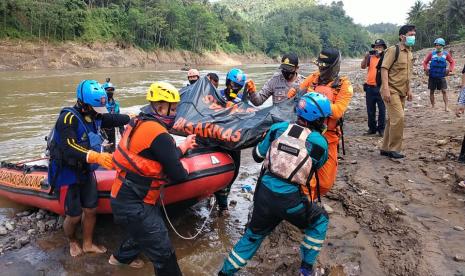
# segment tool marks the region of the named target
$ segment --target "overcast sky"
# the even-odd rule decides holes
[[[408,11],[415,2],[415,0],[386,0],[382,1],[356,0],[342,0],[344,4],[344,8],[347,14],[354,19],[354,22],[359,24],[366,25],[383,22],[388,23],[393,23],[399,25],[405,24]],[[319,0],[320,3],[326,4],[330,4],[333,0]],[[430,0],[422,0],[422,2],[429,4]]]

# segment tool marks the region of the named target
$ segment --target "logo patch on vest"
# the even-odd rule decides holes
[[[220,162],[217,158],[217,156],[216,158],[213,154],[211,157],[210,155],[211,160],[211,164],[214,165],[220,164]]]
[[[281,151],[285,152],[292,155],[297,156],[299,155],[300,149],[292,147],[291,146],[280,143],[278,145],[278,150]]]

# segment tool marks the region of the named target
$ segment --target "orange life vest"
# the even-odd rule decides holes
[[[112,198],[116,198],[128,173],[136,174],[151,180],[150,188],[142,200],[146,203],[154,205],[158,199],[160,194],[160,188],[167,183],[166,177],[163,172],[163,167],[159,162],[143,157],[139,155],[142,151],[150,147],[154,139],[162,133],[167,133],[167,131],[158,121],[137,117],[130,121],[122,137],[116,150],[113,155],[113,161],[117,172],[117,176],[112,186],[111,193]]]

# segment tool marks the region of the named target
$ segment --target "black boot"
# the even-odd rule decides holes
[[[180,270],[175,253],[173,252],[165,262],[161,268],[157,268],[154,266],[156,276],[182,276],[181,270]]]
[[[458,162],[463,163],[465,163],[465,135],[464,138],[462,142],[461,150],[460,154],[458,158]]]

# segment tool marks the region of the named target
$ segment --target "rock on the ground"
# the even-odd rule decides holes
[[[392,203],[388,203],[387,205],[387,209],[390,213],[404,215],[406,214],[405,211],[397,207]]]
[[[15,215],[18,217],[24,217],[29,215],[31,213],[29,211],[26,211],[18,213]]]
[[[21,245],[22,246],[23,246],[29,243],[29,238],[28,236],[25,236],[18,238],[17,242],[18,241]]]
[[[54,228],[56,224],[56,220],[54,219],[50,219],[52,220],[47,220],[49,221],[45,222],[45,226],[46,225],[48,229],[54,229]]]
[[[39,213],[36,214],[35,218],[38,220],[40,220],[44,218],[44,214],[39,212]]]
[[[27,235],[31,236],[36,234],[37,231],[34,229],[30,229],[27,231]]]
[[[39,232],[44,232],[46,227],[45,223],[42,221],[38,221],[37,223],[37,227]]]
[[[57,220],[56,227],[55,225],[56,229],[62,228],[63,226],[64,221],[65,217],[63,216],[59,216]]]
[[[328,204],[323,204],[323,206],[327,213],[330,214],[334,213],[333,207],[332,209]]]
[[[5,228],[9,231],[13,231],[15,229],[15,225],[14,222],[10,221],[9,221],[5,223]]]
[[[465,229],[463,227],[459,226],[454,226],[453,229],[459,231],[464,231]]]
[[[460,262],[465,262],[465,256],[463,255],[457,254],[454,258],[455,261]]]
[[[445,139],[440,139],[442,140],[437,140],[436,143],[438,146],[442,146],[447,144],[449,142]]]
[[[8,231],[5,227],[1,226],[0,229],[0,235],[5,235],[9,232]]]

